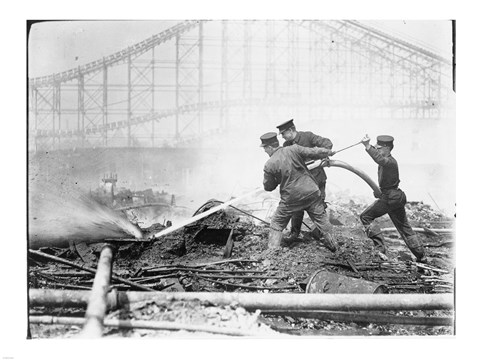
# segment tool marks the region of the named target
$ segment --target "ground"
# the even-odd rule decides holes
[[[312,225],[306,216],[301,238],[273,251],[267,249],[268,233],[269,229],[267,224],[233,208],[220,211],[154,241],[139,243],[117,243],[113,271],[118,275],[162,291],[251,292],[306,293],[310,279],[321,269],[334,275],[368,281],[365,285],[381,286],[387,293],[453,293],[455,261],[454,248],[454,232],[424,232],[418,233],[426,247],[427,256],[423,263],[417,263],[396,231],[386,231],[387,258],[382,258],[374,251],[373,244],[364,234],[358,216],[367,204],[357,200],[336,198],[327,208],[339,247],[336,253],[330,251],[311,235],[307,227]],[[222,329],[234,329],[245,335],[265,337],[283,335],[361,336],[382,335],[454,335],[454,326],[434,326],[338,321],[247,311],[237,304],[218,306],[209,303],[181,301],[167,303],[139,302],[132,307],[109,311],[106,319],[128,319],[171,322],[176,324],[207,325]],[[32,257],[29,263],[29,284],[30,288],[88,289],[92,284],[93,276],[64,265]],[[420,202],[411,202],[405,207],[412,226],[429,229],[453,229],[454,220]],[[105,327],[104,337],[228,336],[224,334],[182,330],[176,331],[138,329],[126,330]],[[94,266],[103,244],[99,243],[67,249],[50,248],[42,250],[76,263]],[[80,331],[81,326],[30,324],[31,338],[75,337]],[[429,311],[388,311],[380,314],[413,317],[454,317],[454,312],[445,310]],[[31,307],[29,315],[45,315],[83,317],[85,309],[52,309]],[[142,228],[145,239],[165,228],[165,224],[154,223]],[[125,210],[130,220],[142,224],[139,220],[146,213],[135,209]],[[226,241],[232,228],[233,244],[230,256],[225,258]],[[214,201],[209,201],[194,213],[198,214],[218,204]],[[382,228],[394,227],[385,215],[379,220]],[[129,290],[128,286],[114,281],[112,286],[119,290]],[[224,260],[231,261],[216,264],[212,263]]]

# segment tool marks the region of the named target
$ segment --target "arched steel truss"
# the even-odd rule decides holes
[[[261,116],[279,116],[284,119],[284,114],[301,113],[312,118],[325,116],[359,120],[363,118],[394,119],[441,119],[445,117],[444,107],[450,96],[452,76],[451,62],[432,52],[355,21],[318,21],[280,20],[206,21],[183,21],[154,36],[109,56],[68,71],[29,80],[29,150],[101,146],[171,146],[196,136],[244,126]]]

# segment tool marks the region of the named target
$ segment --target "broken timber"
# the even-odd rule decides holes
[[[185,268],[179,267],[181,268],[171,268],[146,270],[145,272],[146,274],[157,273],[171,273],[179,271],[183,272],[202,273],[229,273],[233,274],[238,273],[236,274],[255,273],[265,273],[265,271],[257,270],[225,270],[219,269],[211,270],[201,269],[189,268]]]
[[[249,285],[232,283],[224,282],[225,281],[214,280],[211,278],[206,278],[202,276],[197,275],[198,278],[207,281],[219,284],[228,287],[237,287],[249,289],[262,290],[276,290],[295,289],[299,287],[295,285],[279,287],[265,287],[253,285]]]
[[[231,229],[227,240],[223,255],[224,258],[228,258],[231,257],[233,249],[234,244],[233,237],[233,229]]]
[[[187,269],[191,268],[210,267],[210,266],[222,264],[227,263],[231,263],[252,262],[259,262],[258,260],[244,259],[230,259],[226,260],[223,260],[212,262],[200,264],[185,265],[181,264],[173,264],[160,266],[145,267],[140,270],[144,270],[142,271],[151,270],[157,270],[165,268],[178,267],[186,268]]]
[[[29,249],[28,251],[30,255],[34,255],[42,257],[50,260],[68,265],[75,268],[89,272],[95,274],[96,270],[92,268],[74,263],[70,261],[51,255],[38,251]],[[138,289],[149,291],[155,291],[155,290],[145,286],[136,283],[125,279],[116,275],[112,275],[111,278],[122,283],[126,284]]]

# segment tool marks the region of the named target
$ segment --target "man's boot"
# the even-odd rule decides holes
[[[421,241],[416,234],[405,238],[405,242],[407,246],[410,250],[415,256],[417,260],[417,261],[421,261],[425,255],[425,251],[423,245]]]
[[[314,227],[312,231],[311,229],[310,235],[317,239],[321,239],[323,236],[319,229],[316,227]]]
[[[301,229],[303,222],[303,211],[299,211],[301,212],[295,213],[293,214],[291,218],[291,230],[289,238],[291,240],[296,240],[300,235]]]
[[[368,237],[373,241],[375,249],[381,253],[386,255],[386,250],[385,241],[381,232],[380,228],[375,224],[370,224],[372,225],[365,226],[365,232]]]
[[[270,229],[268,243],[268,248],[271,249],[279,248],[281,247],[282,235],[282,231],[274,230],[275,229]]]
[[[320,240],[330,251],[335,252],[336,252],[337,248],[336,242],[334,237],[333,235],[329,233],[325,233],[320,239]]]
[[[371,238],[374,244],[375,250],[376,250],[383,254],[386,254],[386,248],[384,239],[382,235],[380,234],[378,234],[372,237]]]
[[[307,234],[307,236],[319,241],[332,252],[336,252],[337,248],[337,245],[334,236],[330,233],[323,233],[315,226],[311,232]]]
[[[300,234],[296,232],[293,231],[293,228],[288,236],[283,238],[282,245],[288,246],[294,243],[299,239]]]

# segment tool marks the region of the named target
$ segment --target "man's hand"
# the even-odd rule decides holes
[[[320,158],[328,157],[332,151],[329,149],[327,148],[316,147],[312,148],[315,149],[316,153],[320,155],[322,157]]]
[[[332,156],[336,154],[336,152],[331,150],[330,150],[328,154],[328,156]]]
[[[368,150],[370,147],[370,139],[368,135],[369,134],[365,135],[361,141],[361,142],[365,147]]]
[[[367,135],[369,134],[366,134],[361,141],[363,145],[364,144],[365,145],[369,144],[370,140],[369,136]]]

